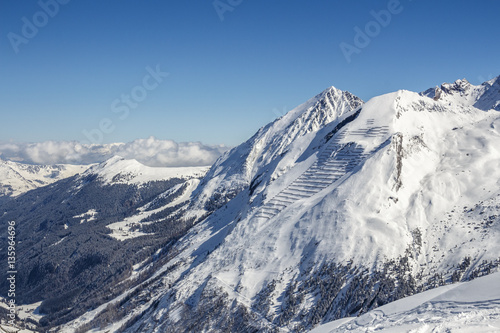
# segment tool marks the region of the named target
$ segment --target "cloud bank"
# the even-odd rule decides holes
[[[32,164],[89,164],[102,162],[113,156],[118,155],[127,159],[134,159],[148,166],[157,167],[205,166],[213,164],[217,158],[230,148],[223,145],[216,146],[206,145],[199,142],[183,142],[179,143],[171,140],[160,140],[153,137],[146,139],[140,139],[127,143],[101,144],[83,144],[72,141],[48,141],[37,143],[24,143],[0,142],[0,158],[8,160]]]

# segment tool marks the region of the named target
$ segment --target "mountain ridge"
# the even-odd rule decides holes
[[[438,100],[439,99],[451,103],[459,103],[475,107],[484,111],[491,109],[498,111],[500,111],[500,101],[498,100],[498,96],[500,89],[500,75],[479,85],[473,85],[465,79],[457,80],[453,83],[444,83],[439,87],[431,88],[423,92],[422,95]]]
[[[0,159],[0,196],[11,197],[18,196],[33,189],[51,184],[59,180],[70,177],[74,175],[85,171],[90,166],[84,165],[56,164],[57,165],[33,165]]]

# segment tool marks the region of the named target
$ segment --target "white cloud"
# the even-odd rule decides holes
[[[160,140],[153,137],[146,139],[140,139],[127,143],[103,144],[83,144],[72,141],[50,141],[35,143],[0,142],[0,158],[34,164],[88,164],[101,162],[115,155],[121,156],[127,159],[134,159],[146,165],[155,167],[166,166],[176,167],[181,166],[202,166],[211,165],[221,154],[230,148],[223,145],[216,146],[206,145],[199,142],[183,142],[179,143],[171,140]]]

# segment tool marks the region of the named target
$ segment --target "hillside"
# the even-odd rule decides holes
[[[45,315],[41,319],[41,325],[58,325],[86,312],[88,308],[99,305],[108,297],[119,294],[129,287],[125,280],[132,274],[134,265],[161,259],[175,240],[184,234],[190,224],[177,221],[174,213],[178,210],[183,210],[188,203],[187,199],[207,170],[207,167],[179,168],[154,168],[145,166],[134,160],[126,160],[120,157],[114,157],[104,162],[91,167],[83,173],[55,182],[49,186],[41,187],[15,197],[3,204],[0,216],[0,223],[16,221],[17,293],[16,302],[23,304],[41,303],[39,311]],[[151,228],[138,231],[138,222],[145,226],[151,216],[161,217],[166,228]],[[6,248],[6,227],[2,232],[1,248]],[[7,251],[2,251],[0,258],[6,259]],[[2,290],[9,290],[3,278]]]

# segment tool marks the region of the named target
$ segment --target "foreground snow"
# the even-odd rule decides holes
[[[495,273],[469,282],[444,286],[396,301],[380,307],[356,318],[346,318],[328,323],[318,327],[310,332],[315,333],[354,332],[412,332],[416,333],[433,332],[500,332],[500,273]]]

